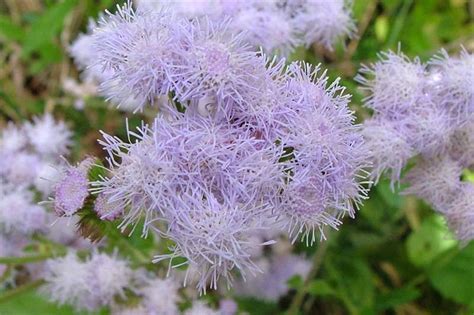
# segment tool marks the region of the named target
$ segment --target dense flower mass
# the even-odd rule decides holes
[[[106,14],[100,17],[99,22],[90,21],[87,33],[81,34],[68,50],[82,73],[83,84],[67,78],[63,87],[77,98],[76,107],[83,108],[84,98],[100,93],[123,110],[141,110],[146,103],[161,104],[160,95],[165,95],[172,89],[188,101],[197,94],[201,95],[201,106],[206,108],[207,100],[202,100],[202,94],[212,90],[222,96],[239,97],[239,87],[250,88],[261,79],[249,70],[255,65],[249,57],[258,46],[268,53],[277,53],[284,56],[288,55],[298,46],[319,43],[330,49],[337,39],[352,34],[354,26],[347,3],[343,0],[329,2],[320,0],[262,1],[149,1],[143,0],[138,2],[136,11],[132,9],[131,3],[119,8],[119,13],[115,15]],[[233,79],[233,85],[226,84]],[[196,80],[199,76],[204,81]]]
[[[52,300],[62,303],[72,304],[78,309],[93,310],[105,305],[113,305],[114,297],[124,297],[126,287],[133,290],[132,283],[133,274],[126,262],[115,257],[99,253],[93,253],[91,257],[85,261],[79,260],[75,253],[69,253],[67,256],[49,261],[47,266],[45,278],[47,284],[44,290],[48,293]]]
[[[0,257],[8,257],[25,256],[24,250],[31,247],[32,240],[39,238],[47,238],[59,244],[64,244],[76,248],[87,246],[86,242],[78,241],[78,237],[70,226],[57,222],[58,218],[51,214],[51,210],[46,203],[39,203],[51,195],[65,164],[60,157],[68,152],[72,143],[71,132],[64,122],[55,120],[49,113],[24,124],[8,124],[4,129],[0,130]],[[39,263],[32,265],[25,265],[24,272],[34,278],[40,278],[45,264]],[[6,265],[0,265],[0,277],[8,269]],[[15,276],[17,272],[13,272],[10,276],[3,279],[10,281],[10,277]]]
[[[466,241],[473,239],[473,234],[469,230],[473,223],[474,205],[471,197],[473,184],[462,180],[463,169],[473,167],[474,87],[474,56],[463,50],[459,57],[450,57],[444,50],[425,64],[416,59],[412,61],[400,52],[396,53],[390,52],[380,54],[380,61],[373,65],[362,68],[358,79],[370,93],[366,100],[366,105],[374,111],[373,117],[365,122],[364,133],[374,167],[372,175],[376,182],[384,172],[390,172],[392,185],[400,181],[402,171],[412,158],[416,158],[416,164],[401,181],[409,185],[405,192],[415,194],[432,204],[435,209],[444,215],[459,239]]]
[[[198,1],[161,1],[139,0],[139,7],[151,10],[169,9],[179,15],[190,19],[206,17],[216,20],[221,20],[225,17],[232,17],[230,28],[232,32],[243,32],[245,39],[255,47],[261,47],[268,52],[277,52],[287,56],[296,46],[303,45],[309,46],[314,43],[319,43],[330,48],[337,39],[352,34],[354,26],[348,8],[348,4],[343,0],[326,1],[318,0],[274,0],[266,1],[252,0],[248,1],[242,0],[233,1],[227,0],[214,1],[210,0]]]
[[[49,219],[45,206],[38,205],[35,196],[37,190],[43,198],[48,197],[54,186],[57,175],[56,169],[61,168],[60,156],[67,153],[71,143],[71,132],[63,122],[55,121],[51,115],[47,114],[41,117],[36,117],[32,122],[28,122],[21,126],[10,124],[4,129],[0,131],[0,234],[5,234],[9,238],[16,238],[26,236],[38,232],[46,232]]]
[[[285,66],[284,60],[272,59],[254,51],[246,42],[244,34],[234,32],[232,19],[216,20],[209,17],[194,18],[175,16],[171,9],[147,10],[133,10],[129,4],[119,8],[117,13],[104,16],[92,35],[98,64],[112,75],[101,82],[106,95],[117,85],[131,87],[139,109],[149,104],[157,104],[161,112],[151,126],[145,125],[129,133],[129,142],[106,134],[100,142],[108,154],[109,170],[107,175],[92,183],[93,191],[99,194],[94,208],[103,220],[122,216],[122,231],[145,218],[143,233],[147,234],[150,228],[174,242],[172,253],[156,255],[155,263],[167,258],[184,257],[190,265],[186,279],[197,279],[197,287],[204,292],[207,287],[216,288],[221,276],[231,283],[233,270],[238,269],[243,278],[260,270],[251,256],[259,246],[271,244],[272,240],[255,242],[253,236],[275,225],[283,226],[294,241],[300,237],[312,244],[325,225],[338,228],[344,215],[353,216],[358,204],[366,197],[360,178],[366,177],[362,137],[348,106],[349,97],[336,82],[328,84],[327,74],[302,62]],[[125,100],[131,95],[124,89],[111,98]],[[307,13],[304,7],[296,6],[301,14]]]

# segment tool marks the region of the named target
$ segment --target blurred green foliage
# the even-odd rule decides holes
[[[381,182],[371,193],[371,197],[359,211],[356,219],[348,218],[339,232],[329,232],[328,247],[318,275],[305,284],[302,279],[294,278],[289,283],[294,290],[277,304],[250,299],[239,299],[239,310],[254,314],[281,314],[290,305],[295,292],[306,286],[301,314],[357,314],[361,315],[382,314],[474,314],[474,243],[462,247],[453,240],[440,216],[434,214],[426,204],[411,197],[404,197],[392,192],[387,182]],[[97,17],[99,12],[114,5],[113,0],[0,0],[0,128],[8,121],[19,121],[45,111],[54,111],[57,116],[65,117],[74,130],[77,143],[73,153],[76,159],[87,153],[102,156],[96,143],[99,129],[125,137],[125,115],[131,126],[139,124],[141,119],[149,119],[153,114],[130,115],[108,109],[103,100],[96,98],[87,99],[85,109],[78,111],[73,107],[74,99],[62,90],[62,82],[68,77],[79,77],[67,53],[67,46],[80,31],[85,31],[88,17]],[[352,79],[361,63],[372,62],[380,50],[401,48],[409,57],[420,56],[424,61],[443,47],[455,54],[463,44],[471,52],[474,48],[473,3],[465,0],[354,0],[353,9],[360,33],[330,51],[316,46],[309,49],[298,49],[291,58],[317,63],[321,62],[332,78],[341,77],[342,82],[353,96],[352,106],[361,120],[369,114],[360,106],[363,96]],[[71,308],[51,305],[38,293],[28,291],[7,302],[0,302],[0,315],[46,314],[72,314]],[[153,241],[142,240],[136,232],[126,244],[143,252],[150,252]],[[320,245],[310,248],[298,243],[297,250],[311,257]],[[466,173],[465,180],[474,180],[473,174]]]

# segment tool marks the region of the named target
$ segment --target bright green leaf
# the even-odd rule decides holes
[[[413,232],[408,238],[406,243],[407,253],[410,260],[414,265],[420,267],[429,265],[433,260],[436,257],[442,253],[455,246],[457,242],[450,235],[446,226],[441,217],[436,215],[433,215],[423,221],[423,222],[419,229]]]

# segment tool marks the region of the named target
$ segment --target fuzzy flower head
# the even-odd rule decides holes
[[[53,166],[53,161],[44,161],[38,168],[37,175],[34,181],[34,186],[38,191],[42,193],[43,197],[49,197],[54,190],[56,182],[61,179],[61,175],[62,165],[57,165]]]
[[[371,152],[371,158],[374,168],[373,177],[377,180],[384,171],[391,172],[392,184],[399,181],[401,170],[406,164],[410,158],[421,155],[425,158],[429,159],[448,154],[453,139],[461,144],[466,139],[458,129],[469,125],[472,117],[469,107],[473,104],[472,87],[457,90],[456,77],[462,78],[455,72],[462,68],[461,64],[468,68],[468,64],[473,57],[466,53],[462,53],[460,58],[450,58],[445,53],[443,58],[436,57],[428,64],[423,64],[417,59],[411,60],[399,51],[397,53],[389,52],[379,54],[380,61],[370,66],[364,66],[360,71],[360,75],[356,78],[370,94],[365,98],[366,106],[374,110],[374,116],[365,122],[364,133],[367,139],[367,150]],[[454,151],[460,156],[464,154],[458,149]]]
[[[143,298],[142,304],[145,309],[152,314],[158,310],[164,315],[174,315],[179,313],[178,308],[178,302],[181,300],[178,292],[179,286],[174,278],[160,279],[156,278],[148,281],[144,287],[140,288],[139,293]]]
[[[404,181],[410,185],[405,192],[426,200],[430,203],[440,212],[445,212],[448,206],[453,203],[458,191],[461,187],[461,182],[460,177],[462,173],[462,166],[448,157],[435,159],[419,161],[416,166],[412,168],[404,178]]]
[[[384,173],[390,173],[390,176],[392,184],[396,182],[400,179],[402,170],[405,166],[408,160],[416,154],[414,149],[407,141],[401,132],[397,130],[395,125],[391,124],[387,124],[382,121],[374,119],[368,119],[364,124],[362,131],[366,141],[365,147],[368,153],[368,158],[373,166],[370,177],[376,184]]]
[[[111,99],[118,101],[119,106],[130,100],[130,92],[137,105],[137,110],[141,110],[146,103],[154,104],[156,98],[163,95],[167,95],[171,87],[169,76],[172,66],[175,48],[173,43],[177,41],[176,35],[172,21],[172,17],[167,11],[149,11],[141,10],[135,11],[130,3],[118,8],[117,14],[109,14],[101,19],[99,26],[94,32],[94,46],[97,51],[97,62],[106,71],[110,71],[111,75],[104,79],[101,86],[103,93]],[[119,87],[127,86],[125,90]]]
[[[94,205],[94,210],[101,219],[106,220],[112,221],[122,216],[123,214],[123,210],[119,202],[109,202],[108,198],[103,194],[99,194],[96,199]]]
[[[263,141],[252,137],[248,131],[233,128],[215,123],[199,116],[182,117],[175,121],[169,121],[163,117],[157,117],[152,131],[147,127],[143,127],[137,132],[131,132],[131,136],[136,136],[137,141],[133,143],[125,143],[114,137],[104,135],[103,147],[109,152],[110,176],[94,184],[96,191],[104,194],[111,203],[117,202],[125,209],[124,226],[137,220],[145,211],[147,224],[173,207],[175,198],[181,194],[198,187],[222,200],[229,194],[233,194],[243,201],[253,194],[259,197],[255,201],[261,202],[263,207],[270,207],[283,183],[283,168],[277,162],[281,153],[275,148],[261,149]]]
[[[89,183],[87,175],[89,169],[92,164],[92,159],[86,159],[75,167],[69,166],[64,169],[60,180],[56,183],[54,191],[54,210],[58,216],[70,216],[74,214],[83,207],[85,201],[89,193],[88,189]]]
[[[0,167],[1,167],[0,172],[9,182],[21,185],[29,186],[34,184],[34,182],[38,175],[38,172],[41,167],[41,157],[36,154],[25,151],[20,151],[20,152],[9,154],[5,154],[5,156],[1,156]]]
[[[295,47],[299,46],[300,41],[292,24],[292,20],[288,16],[283,10],[279,10],[275,7],[271,8],[269,4],[266,9],[262,9],[255,6],[250,7],[247,9],[239,11],[233,19],[232,26],[234,30],[243,32],[245,40],[249,42],[254,47],[262,47],[265,51],[278,53],[285,56],[289,55]]]
[[[406,56],[400,52],[396,53],[390,51],[379,54],[379,61],[372,65],[362,67],[359,74],[355,80],[362,84],[362,89],[367,91],[371,94],[365,99],[365,105],[373,110],[378,114],[388,117],[395,120],[407,111],[414,107],[419,98],[423,96],[423,88],[425,80],[425,66],[421,63],[419,59],[411,60]]]
[[[449,143],[448,152],[452,159],[457,161],[464,167],[474,167],[474,119],[471,121],[466,123],[463,127],[456,130],[451,136]]]
[[[0,231],[7,233],[18,233],[28,235],[38,231],[43,230],[46,226],[46,210],[42,207],[35,204],[33,200],[33,194],[23,186],[19,186],[2,182],[0,179]]]
[[[262,273],[258,273],[255,277],[248,277],[247,281],[240,281],[236,283],[235,291],[238,296],[250,296],[269,301],[277,301],[279,298],[287,293],[289,289],[287,282],[292,276],[299,275],[304,279],[310,271],[311,267],[310,261],[300,256],[284,253],[286,254],[277,254],[273,253],[269,258],[263,258],[257,262],[259,266],[263,271]]]
[[[474,239],[474,184],[470,183],[463,183],[456,195],[456,198],[453,198],[453,203],[447,207],[446,217],[448,225],[454,232],[456,236],[462,243],[466,244]]]
[[[327,87],[327,78],[325,74],[318,76],[317,70],[305,65],[292,64],[289,69],[289,75],[288,88],[290,96],[288,105],[296,114],[288,117],[289,125],[293,126],[282,139],[285,146],[292,148],[291,159],[287,162],[292,174],[287,188],[283,193],[283,213],[290,218],[289,228],[292,235],[297,236],[302,232],[309,244],[315,241],[314,228],[321,230],[323,225],[329,225],[335,228],[340,224],[338,218],[346,214],[354,217],[354,211],[365,197],[365,190],[359,182],[359,177],[364,177],[365,160],[366,154],[362,149],[363,140],[357,126],[353,125],[353,114],[347,108],[348,97],[342,94],[343,89],[338,86],[336,82]]]
[[[256,88],[251,84],[258,79],[255,68],[262,69],[254,51],[242,41],[241,36],[230,33],[228,28],[229,21],[216,23],[207,19],[203,21],[193,20],[185,24],[183,28],[183,38],[176,52],[184,62],[179,65],[174,77],[176,97],[181,101],[193,101],[198,103],[202,99],[208,99],[212,102],[217,103],[213,106],[224,106],[230,102],[242,103],[246,100],[243,94]],[[209,109],[211,113],[217,109],[212,109],[212,103]]]
[[[93,310],[98,306],[90,300],[90,292],[88,280],[90,276],[90,270],[87,265],[79,260],[75,253],[69,253],[64,257],[50,260],[47,262],[45,279],[47,283],[44,290],[49,296],[52,301],[62,304],[70,304],[79,309],[86,309]]]
[[[335,41],[342,37],[353,33],[354,25],[347,6],[343,0],[337,0],[329,2],[318,0],[278,1],[240,0],[233,1],[225,0],[202,0],[189,2],[184,0],[160,1],[141,0],[138,5],[148,10],[158,10],[166,8],[187,19],[211,19],[215,21],[221,21],[228,17],[232,18],[231,28],[233,32],[243,32],[245,40],[255,47],[262,47],[265,52],[288,55],[299,45],[304,44],[308,46],[316,42],[322,44],[330,49]]]
[[[330,49],[335,41],[344,36],[350,36],[354,33],[355,27],[346,1],[342,0],[324,1],[326,0],[297,0],[288,2],[286,11],[292,16],[291,22],[295,31],[302,35],[302,39],[306,46],[316,43],[320,43]]]
[[[97,252],[93,254],[87,264],[89,271],[90,269],[88,280],[92,296],[99,300],[101,305],[105,305],[110,304],[117,296],[125,299],[125,289],[130,286],[133,275],[133,273],[126,261],[120,259],[115,255],[111,256],[106,254]]]
[[[0,154],[12,153],[17,152],[24,148],[28,144],[28,139],[23,128],[18,127],[11,123],[9,123],[6,128],[2,129],[0,136]]]
[[[66,256],[48,261],[45,279],[46,283],[44,290],[49,296],[51,300],[63,304],[70,304],[79,310],[87,310],[91,311],[99,308],[103,306],[110,306],[114,304],[114,297],[124,297],[125,288],[130,287],[132,280],[133,273],[125,261],[119,259],[115,256],[109,256],[105,254],[94,252],[88,260],[84,261],[79,260],[75,253],[70,253]]]
[[[36,152],[43,156],[58,157],[68,153],[68,149],[71,144],[72,133],[65,123],[60,121],[55,121],[51,115],[47,114],[43,116],[34,118],[33,122],[26,124],[25,129],[26,134],[29,140]]]
[[[248,239],[249,232],[264,228],[259,223],[259,209],[247,208],[245,204],[240,205],[231,199],[221,203],[211,197],[213,195],[199,195],[199,192],[191,192],[182,197],[182,201],[173,206],[177,214],[170,221],[166,235],[176,243],[172,255],[157,255],[155,261],[180,256],[187,258],[188,263],[197,274],[190,276],[198,278],[198,289],[205,292],[207,285],[215,289],[221,276],[230,283],[232,279],[231,270],[237,268],[244,277],[247,272],[255,273],[258,269],[251,261],[249,253],[253,245]]]
[[[441,106],[448,111],[454,123],[461,124],[468,119],[473,119],[474,111],[474,56],[463,49],[459,57],[450,57],[444,49],[436,56],[430,60],[429,65],[433,68],[433,72],[437,74],[439,79],[435,81],[436,97]]]

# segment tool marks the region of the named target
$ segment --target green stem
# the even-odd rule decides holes
[[[12,257],[0,257],[0,264],[21,264],[38,262],[42,261],[58,256],[57,254],[53,254],[49,253],[47,254],[33,255],[29,255],[18,257],[10,256]]]
[[[404,0],[403,5],[394,23],[393,29],[387,42],[387,47],[390,48],[395,44],[403,27],[406,18],[408,14],[410,8],[413,2],[413,0]]]
[[[40,279],[15,288],[8,291],[2,295],[0,295],[0,304],[7,301],[12,298],[23,293],[33,290],[39,287],[45,283],[45,280],[41,279]]]
[[[324,256],[326,252],[328,245],[328,239],[320,244],[315,253],[313,257],[313,261],[312,268],[309,273],[306,279],[304,284],[298,290],[288,310],[287,315],[297,315],[306,294],[310,286],[311,282],[317,275],[322,264]]]

